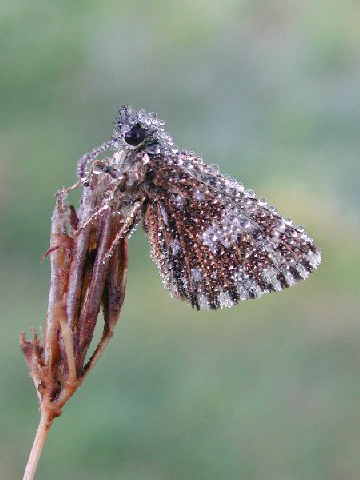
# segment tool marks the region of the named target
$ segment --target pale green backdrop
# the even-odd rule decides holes
[[[18,346],[19,333],[44,324],[50,265],[39,261],[47,247],[54,191],[74,181],[77,157],[107,138],[119,104],[126,103],[160,113],[179,147],[191,149],[244,183],[306,228],[323,250],[323,264],[309,280],[287,291],[224,311],[198,313],[167,294],[149,257],[145,236],[139,229],[131,240],[130,268],[126,303],[115,337],[96,369],[54,424],[39,467],[37,480],[220,480],[358,480],[360,476],[360,220],[360,9],[358,1],[318,0],[296,1],[213,0],[151,1],[8,0],[0,4],[0,459],[0,480],[21,479],[38,420],[35,392]]]

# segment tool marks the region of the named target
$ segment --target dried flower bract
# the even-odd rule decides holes
[[[75,211],[74,207],[67,202],[67,197],[71,189],[58,192],[52,220],[50,248],[45,256],[49,256],[51,264],[51,280],[45,332],[40,339],[36,333],[31,341],[25,339],[25,335],[21,334],[21,346],[38,394],[40,406],[41,419],[25,475],[25,479],[33,478],[40,452],[53,419],[61,414],[62,407],[82,383],[84,379],[96,362],[112,336],[116,325],[124,298],[128,257],[128,239],[122,233],[127,229],[128,219],[120,214],[115,204],[105,210],[101,215],[95,213],[108,193],[109,178],[93,175],[83,192],[79,209]],[[101,308],[103,312],[104,323],[102,337],[95,350],[89,355],[88,351]]]

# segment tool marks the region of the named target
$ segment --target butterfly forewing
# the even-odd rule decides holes
[[[151,178],[148,185],[149,197],[144,218],[144,227],[147,232],[153,258],[157,264],[166,286],[172,295],[186,300],[194,307],[215,309],[236,304],[240,300],[255,298],[267,292],[279,291],[307,277],[320,261],[320,252],[301,227],[293,227],[291,220],[282,218],[273,207],[268,207],[265,199],[257,200],[253,191],[244,189],[242,185],[220,174],[217,170],[206,165],[194,156],[184,153],[165,158],[157,157],[151,159]]]

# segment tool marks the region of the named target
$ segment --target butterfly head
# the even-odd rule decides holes
[[[137,111],[128,106],[122,105],[119,110],[118,114],[114,123],[113,136],[115,148],[123,150],[153,150],[156,154],[156,150],[173,148],[173,142],[171,137],[164,129],[165,122],[157,117],[157,113],[148,113],[142,109]]]

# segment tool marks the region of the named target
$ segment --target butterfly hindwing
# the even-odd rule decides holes
[[[157,264],[166,286],[172,295],[185,300],[197,309],[204,308],[216,309],[236,304],[240,300],[256,298],[264,293],[281,290],[308,276],[320,261],[320,253],[302,228],[293,226],[291,220],[282,218],[274,208],[268,206],[265,199],[256,200],[254,192],[244,189],[242,185],[224,176],[195,157],[187,154],[180,154],[164,159],[154,157],[152,169],[153,174],[148,186],[149,197],[144,217],[144,227],[147,232],[153,258]]]

